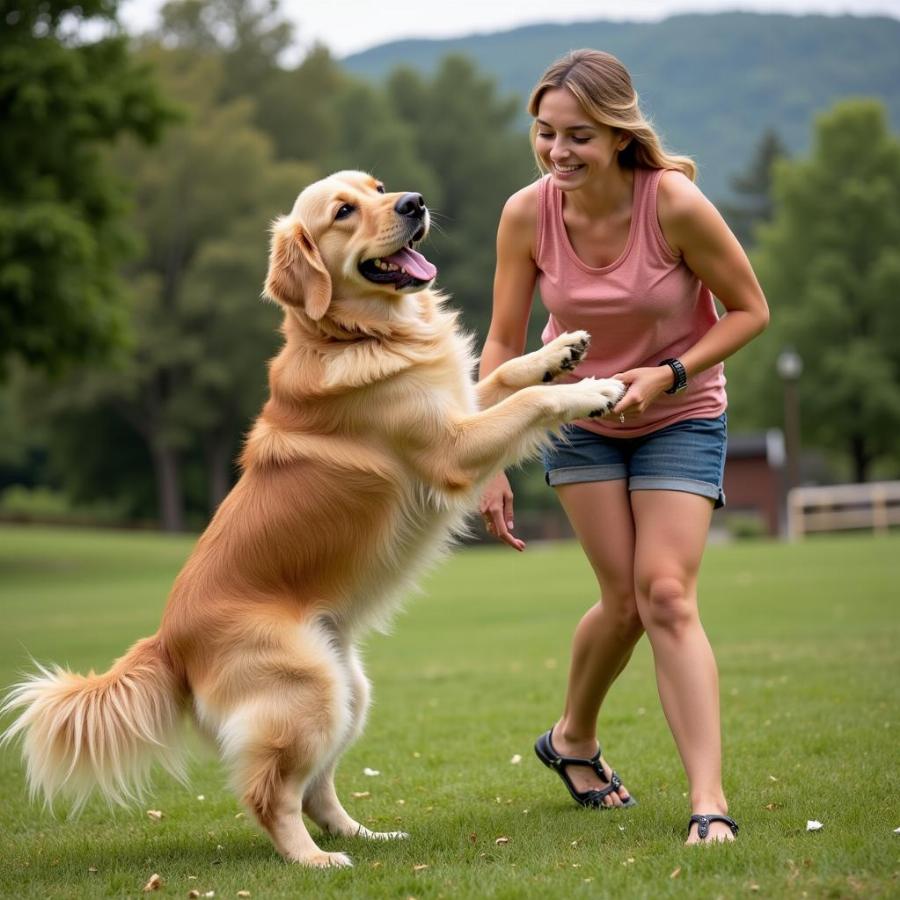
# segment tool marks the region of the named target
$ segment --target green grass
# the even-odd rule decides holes
[[[255,898],[312,896],[345,898],[794,897],[897,896],[900,891],[898,720],[900,537],[821,538],[795,546],[759,542],[709,548],[700,587],[703,618],[720,661],[727,792],[742,833],[733,846],[684,849],[681,842],[688,813],[685,779],[658,703],[649,648],[644,640],[606,702],[600,733],[611,760],[641,803],[630,812],[594,813],[574,807],[561,785],[532,755],[532,741],[555,720],[563,695],[570,633],[581,612],[594,598],[591,573],[574,545],[533,546],[522,556],[502,548],[462,550],[428,579],[424,596],[410,599],[391,637],[372,636],[364,652],[376,697],[366,734],[344,757],[337,784],[350,813],[372,828],[409,830],[410,841],[383,845],[317,836],[324,848],[352,853],[354,869],[311,872],[283,864],[228,791],[215,756],[198,742],[189,792],[161,774],[143,810],[111,812],[93,801],[78,820],[54,817],[28,801],[17,749],[0,754],[0,796],[5,845],[0,860],[0,896],[52,898],[136,896],[154,871],[165,879],[161,895],[183,897],[193,888],[226,899],[245,889]],[[104,669],[131,641],[155,630],[170,582],[193,542],[158,535],[0,528],[0,683],[9,685],[34,657],[79,669]],[[144,809],[161,809],[166,818],[151,822]],[[808,818],[825,823],[820,832],[805,831]],[[381,770],[377,778],[362,775],[366,766]]]

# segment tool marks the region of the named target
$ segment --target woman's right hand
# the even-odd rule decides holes
[[[482,495],[479,508],[487,531],[507,544],[517,551],[523,551],[526,546],[524,542],[513,535],[513,493],[505,473],[501,472],[487,484]]]

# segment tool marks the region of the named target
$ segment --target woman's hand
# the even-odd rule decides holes
[[[613,376],[626,384],[626,393],[611,411],[612,416],[643,413],[652,402],[661,394],[672,386],[674,378],[672,370],[668,365],[660,366],[636,368]]]
[[[506,475],[502,471],[488,483],[482,495],[479,508],[488,532],[518,551],[524,551],[525,543],[512,534],[513,524],[513,493]]]

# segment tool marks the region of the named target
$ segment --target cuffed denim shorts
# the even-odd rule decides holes
[[[553,443],[544,453],[545,475],[548,485],[555,486],[566,484],[627,479],[629,491],[642,490],[672,490],[697,494],[713,500],[716,508],[724,506],[723,478],[727,440],[727,417],[725,413],[716,418],[684,420],[639,437],[629,438],[610,438],[574,425],[565,426],[561,438],[554,438]]]

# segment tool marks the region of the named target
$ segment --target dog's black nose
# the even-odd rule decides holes
[[[417,193],[405,193],[400,197],[395,205],[395,211],[402,216],[418,219],[423,217],[425,212],[425,204],[422,195]]]

